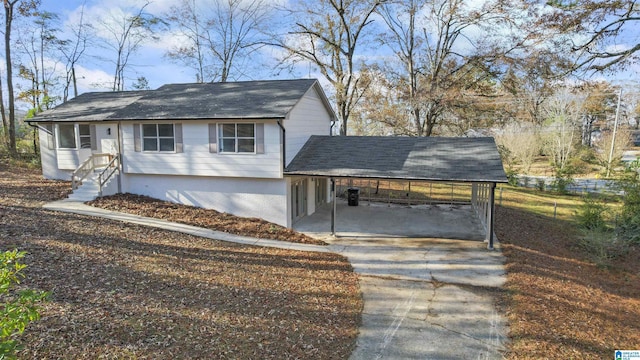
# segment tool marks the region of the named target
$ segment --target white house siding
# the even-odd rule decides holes
[[[291,226],[287,216],[287,179],[254,179],[190,176],[148,175],[140,174],[126,174],[123,183],[123,191],[152,197],[173,202],[207,208],[244,217],[258,217],[283,226]]]
[[[296,105],[289,114],[289,116],[283,123],[286,130],[286,160],[287,164],[291,161],[307,141],[311,135],[330,135],[331,118],[314,87],[312,86]]]
[[[39,128],[39,135],[42,169],[43,177],[47,179],[64,180],[69,181],[71,177],[72,170],[63,170],[58,168],[57,150],[56,150],[53,136],[48,134],[43,130]]]
[[[279,128],[275,121],[264,122],[264,146],[265,152],[261,154],[230,154],[210,153],[208,124],[215,121],[160,121],[157,123],[182,123],[183,153],[172,153],[135,151],[133,123],[122,124],[123,160],[124,172],[132,174],[165,174],[170,175],[263,178],[281,178],[281,150]],[[224,122],[234,122],[232,119]]]

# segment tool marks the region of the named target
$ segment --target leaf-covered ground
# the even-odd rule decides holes
[[[624,258],[620,258],[611,269],[601,268],[585,260],[587,256],[577,245],[579,235],[572,224],[511,208],[498,208],[496,220],[496,232],[507,260],[507,277],[505,305],[510,328],[511,344],[508,359],[602,359],[613,358],[615,349],[640,349],[640,254],[640,249],[634,247]]]
[[[315,239],[287,228],[274,224],[258,218],[244,218],[210,209],[205,209],[163,201],[145,196],[130,194],[119,194],[103,197],[87,203],[92,206],[114,211],[130,213],[146,217],[152,217],[234,234],[266,239],[271,239],[310,244],[327,245],[321,240]]]
[[[29,253],[24,261],[28,264],[23,286],[51,292],[51,300],[42,307],[42,319],[30,325],[20,339],[26,346],[19,356],[25,359],[79,359],[112,358],[161,359],[189,358],[286,359],[347,359],[354,345],[362,307],[357,278],[347,260],[340,255],[302,252],[239,245],[209,240],[177,233],[90,217],[49,211],[41,208],[43,203],[61,198],[68,192],[69,183],[41,180],[40,171],[9,167],[0,160],[0,251],[16,247]]]

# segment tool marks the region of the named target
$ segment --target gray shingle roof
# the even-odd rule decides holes
[[[444,181],[467,182],[507,182],[501,159],[493,138],[395,137],[312,136],[285,170],[285,175],[296,175],[365,178]]]
[[[73,99],[52,109],[44,111],[33,118],[28,120],[30,122],[67,121],[71,122],[78,121],[103,121],[114,115],[119,110],[126,107],[143,96],[148,91],[129,91],[125,92],[100,92],[84,93]]]
[[[155,90],[124,92],[85,93],[55,108],[44,112],[29,121],[35,122],[64,121],[74,122],[87,121],[186,119],[252,119],[285,118],[287,114],[304,95],[318,81],[314,79],[299,79],[295,80],[277,80],[212,83],[174,84],[165,85]]]

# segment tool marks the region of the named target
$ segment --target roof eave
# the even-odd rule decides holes
[[[330,172],[314,171],[289,171],[285,170],[283,173],[284,176],[303,176],[316,177],[339,178],[349,178],[372,179],[377,180],[416,181],[460,183],[508,183],[507,178],[501,179],[449,179],[430,177],[400,176],[367,175],[365,174],[335,174]]]

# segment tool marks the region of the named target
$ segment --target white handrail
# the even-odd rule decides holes
[[[99,185],[99,196],[102,197],[102,193],[103,187],[114,174],[115,174],[119,167],[119,155],[116,155],[112,157],[108,164],[106,165],[105,169],[101,171],[98,177]],[[103,175],[107,174],[106,177]]]
[[[96,153],[98,154],[93,154],[80,165],[77,169],[73,171],[71,178],[72,182],[72,190],[76,190],[83,180],[96,168],[96,164],[95,160],[98,158],[108,157],[110,163],[112,162],[112,158],[114,155],[107,153]]]

